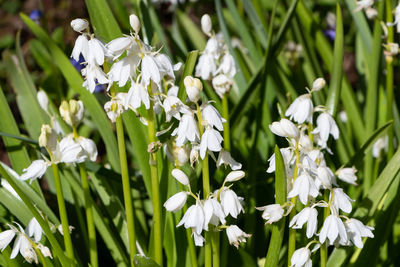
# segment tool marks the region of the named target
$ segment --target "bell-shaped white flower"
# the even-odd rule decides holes
[[[352,218],[345,221],[344,224],[347,231],[348,238],[355,246],[359,248],[363,248],[363,244],[362,239],[364,237],[374,238],[374,234],[372,233],[373,227],[364,225],[361,221]]]
[[[171,173],[174,178],[179,182],[184,185],[188,186],[190,185],[188,176],[181,170],[179,169],[173,169]]]
[[[237,181],[241,179],[245,176],[245,172],[240,170],[236,171],[231,171],[226,177],[224,181],[225,182],[233,182]]]
[[[117,93],[115,97],[114,97],[109,101],[105,103],[104,108],[107,114],[107,115],[112,122],[115,122],[117,118],[118,117],[125,111],[124,106],[124,105],[126,102],[126,93]]]
[[[204,14],[201,18],[201,28],[204,34],[210,36],[212,31],[212,24],[210,16],[208,14]]]
[[[215,60],[213,55],[209,53],[203,53],[199,58],[198,64],[196,66],[195,72],[195,76],[200,77],[204,80],[208,80],[212,77],[213,77],[216,72],[217,68]]]
[[[144,104],[146,109],[150,109],[150,100],[149,95],[147,90],[141,83],[137,83],[132,81],[131,86],[126,96],[124,106],[126,110],[129,106],[130,107],[134,109],[138,109],[141,105],[142,103]]]
[[[17,193],[13,188],[7,181],[8,180],[6,180],[2,178],[1,181],[1,186],[7,190],[9,192],[15,197],[20,200],[21,200],[21,199]],[[19,179],[20,179],[20,176],[17,175],[16,177]]]
[[[313,105],[310,94],[305,94],[296,98],[292,104],[289,107],[285,113],[285,116],[288,116],[295,121],[301,124],[307,121],[311,123],[312,123],[313,107]]]
[[[212,79],[212,84],[214,89],[218,95],[221,99],[223,98],[225,94],[227,94],[230,90],[232,86],[232,79],[227,76],[228,75],[223,74],[219,74]]]
[[[106,49],[103,43],[99,40],[95,38],[91,38],[88,42],[88,50],[86,60],[89,65],[94,65],[96,64],[100,66],[103,65],[104,61],[105,53],[105,49]]]
[[[335,189],[331,190],[330,197],[330,203],[332,203],[333,207],[333,209],[334,207],[338,213],[340,209],[346,213],[350,213],[352,209],[352,207],[351,202],[355,201],[353,200],[345,193],[344,193],[342,188],[333,188]]]
[[[336,171],[336,175],[337,175],[339,179],[345,182],[355,185],[357,185],[356,180],[357,180],[357,176],[355,174],[357,171],[358,170],[354,167],[350,167],[346,168],[341,168]]]
[[[311,252],[308,247],[304,247],[294,251],[290,261],[291,267],[312,267]]]
[[[228,239],[230,244],[236,246],[234,247],[238,248],[240,243],[244,242],[244,243],[246,242],[246,238],[250,238],[251,236],[251,235],[244,232],[237,226],[235,225],[231,225],[227,227],[226,232]]]
[[[84,87],[89,91],[92,93],[94,92],[97,85],[100,84],[105,84],[109,83],[109,81],[106,75],[103,71],[98,65],[94,64],[88,64],[85,68],[81,70],[81,74],[85,77],[85,79],[82,85]]]
[[[68,135],[61,140],[58,147],[56,151],[54,151],[52,159],[54,163],[60,163],[58,162],[69,163],[79,163],[83,162],[87,158],[84,151],[79,143],[75,141],[72,135]]]
[[[330,245],[334,244],[337,239],[341,243],[346,243],[348,239],[346,230],[344,225],[342,221],[337,215],[331,214],[326,218],[324,222],[321,230],[319,234],[319,239],[320,243],[324,243],[328,238],[328,244]]]
[[[271,224],[278,221],[283,217],[284,211],[283,207],[279,204],[272,204],[268,205],[260,207],[256,207],[257,210],[263,211],[262,216],[263,219],[266,220],[266,224]]]
[[[178,223],[177,227],[184,225],[185,228],[191,228],[199,235],[200,235],[203,229],[205,220],[204,211],[202,206],[199,200],[197,200],[195,205],[190,206],[187,210],[180,222]]]
[[[14,243],[14,246],[10,256],[10,259],[14,259],[18,254],[19,253],[23,256],[25,260],[29,263],[36,262],[34,263],[38,264],[38,260],[37,255],[32,245],[24,233],[19,233]]]
[[[174,212],[174,213],[181,209],[185,204],[187,199],[188,192],[179,192],[169,198],[164,204],[164,206],[167,211]]]
[[[220,64],[217,70],[217,73],[222,73],[232,79],[235,76],[236,72],[236,68],[234,59],[232,55],[228,52],[226,52],[223,56],[221,60]]]
[[[41,108],[48,113],[48,109],[49,101],[47,94],[43,90],[39,90],[37,93],[37,99]]]
[[[76,40],[72,51],[71,56],[76,62],[79,62],[80,53],[86,60],[88,52],[89,49],[88,44],[88,40],[86,36],[84,35],[80,35]]]
[[[223,210],[226,215],[231,215],[235,220],[240,213],[240,212],[244,212],[244,210],[241,203],[239,198],[234,191],[225,187],[224,188],[220,194],[220,200]]]
[[[82,33],[80,32],[82,32],[88,28],[89,24],[87,20],[78,18],[73,20],[72,20],[70,24],[74,31]]]
[[[214,198],[210,198],[206,200],[205,200],[204,204],[205,224],[205,230],[208,230],[208,224],[210,223],[218,227],[219,221],[222,225],[226,223],[225,217],[226,217],[225,213],[223,211],[221,204]]]
[[[306,205],[308,201],[308,196],[315,198],[318,196],[319,192],[312,177],[306,172],[304,172],[298,177],[297,177],[293,184],[293,188],[292,189],[288,194],[287,198],[292,198],[299,195],[299,199],[302,204]]]
[[[198,246],[203,246],[203,245],[205,241],[204,237],[200,234],[197,234],[192,228],[192,235],[194,239],[195,245]]]
[[[332,185],[336,185],[336,182],[335,177],[333,173],[328,167],[324,166],[318,166],[317,171],[317,178],[315,182],[318,188],[321,188],[328,189],[332,188]]]
[[[173,117],[179,120],[181,119],[181,115],[180,114],[184,112],[185,106],[178,97],[174,96],[168,96],[164,99],[163,106],[166,116],[166,120],[168,123],[171,119]]]
[[[178,146],[182,146],[187,140],[191,142],[194,142],[200,139],[199,128],[198,130],[197,122],[194,117],[193,112],[189,111],[183,114],[179,123],[179,126],[173,131],[171,135],[173,136],[177,136],[176,141],[176,145]]]
[[[75,139],[77,143],[81,146],[83,154],[91,161],[96,161],[98,153],[98,151],[96,145],[93,140],[79,136],[79,137]]]
[[[222,149],[221,142],[222,144],[223,138],[219,132],[215,130],[210,126],[208,126],[203,134],[201,138],[200,149],[200,156],[203,160],[204,159],[207,149],[211,151],[218,152]]]
[[[202,116],[202,120],[206,122],[207,122],[208,125],[213,126],[220,131],[223,131],[223,123],[227,122],[226,121],[220,114],[217,109],[210,104],[209,103],[205,103],[201,105],[202,110],[201,112]]]
[[[20,180],[24,181],[30,179],[31,181],[30,181],[32,184],[32,181],[38,178],[40,178],[43,176],[47,169],[50,165],[50,163],[43,160],[34,160],[28,168],[23,169],[23,174],[20,176]]]
[[[167,55],[163,54],[157,54],[155,57],[155,58],[161,77],[168,76],[174,80],[175,80],[175,78],[174,71],[179,70],[181,64],[179,64],[179,63],[173,66],[171,61],[169,57]]]
[[[184,83],[186,90],[186,92],[190,101],[195,103],[199,100],[200,96],[200,92],[202,91],[203,87],[203,86],[200,80],[191,76],[186,76],[184,79]]]
[[[43,232],[43,231],[40,225],[34,216],[30,221],[27,227],[27,233],[29,237],[33,237],[35,242],[37,243],[40,242]]]
[[[231,155],[230,152],[223,149],[220,150],[217,161],[217,167],[219,167],[222,165],[229,165],[232,170],[239,170],[242,168],[242,164],[234,160]]]
[[[330,134],[332,135],[334,139],[338,139],[339,137],[339,130],[337,125],[335,121],[332,117],[331,115],[326,112],[323,112],[318,116],[317,121],[317,126],[312,133],[318,133],[322,141],[327,142]]]
[[[142,59],[141,68],[142,77],[142,81],[145,87],[149,86],[151,79],[159,88],[161,81],[161,77],[158,65],[156,60],[153,56],[149,55],[145,55]]]
[[[317,230],[318,222],[317,218],[318,214],[317,210],[313,207],[306,207],[293,217],[293,218],[290,222],[289,227],[293,228],[294,229],[301,229],[305,223],[307,223],[307,227],[306,234],[307,238],[311,238],[316,232]]]
[[[133,54],[125,57],[119,61],[114,63],[108,73],[108,78],[110,82],[108,87],[107,89],[108,91],[113,82],[118,82],[118,86],[121,87],[125,86],[125,85],[128,81],[130,79],[136,78],[136,69],[140,62],[141,58],[135,54]]]
[[[11,242],[15,236],[15,231],[11,229],[12,230],[7,230],[0,233],[0,250],[3,251]]]
[[[272,133],[282,137],[287,137],[297,139],[299,136],[299,131],[297,127],[292,122],[287,119],[282,118],[279,122],[273,122],[269,127]]]

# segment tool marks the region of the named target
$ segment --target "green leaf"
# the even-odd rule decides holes
[[[177,10],[176,15],[176,17],[181,28],[186,34],[188,38],[188,39],[196,50],[203,50],[206,44],[206,41],[204,35],[188,16],[188,15],[183,12],[179,10]]]
[[[184,84],[184,78],[187,76],[191,76],[193,73],[196,63],[199,52],[196,50],[189,52],[188,56],[187,56],[184,68],[179,85],[178,98],[182,100],[183,102],[185,101],[187,96]]]
[[[268,40],[267,42],[268,37],[267,32],[258,15],[251,1],[247,0],[243,0],[243,5],[248,16],[248,17],[253,25],[259,41],[264,48],[266,48]]]
[[[159,265],[151,258],[137,254],[137,255],[134,256],[133,261],[135,267],[160,267],[160,265]]]
[[[341,10],[339,3],[336,6],[336,33],[335,38],[334,51],[333,56],[335,60],[334,60],[332,68],[330,85],[326,105],[328,111],[332,116],[336,115],[338,105],[340,97],[341,88],[342,84],[343,68],[344,44],[343,37],[343,26]]]
[[[272,225],[272,232],[269,246],[268,251],[265,262],[265,267],[272,266],[278,266],[279,258],[285,230],[285,218],[283,217],[280,221]],[[286,201],[287,197],[286,190],[287,187],[286,182],[286,176],[285,165],[279,147],[275,145],[275,186],[276,204],[283,205]]]

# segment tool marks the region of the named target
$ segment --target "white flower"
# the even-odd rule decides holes
[[[356,4],[356,9],[355,7],[354,12],[360,11],[360,10],[369,8],[370,7],[374,4],[374,0],[360,0],[362,1],[357,1]]]
[[[227,75],[223,74],[219,74],[212,79],[212,84],[214,89],[218,95],[221,99],[223,98],[225,94],[229,92],[232,86],[232,80]]]
[[[134,109],[138,109],[141,105],[142,103],[144,104],[146,109],[150,109],[150,100],[148,92],[146,88],[141,83],[137,83],[132,81],[131,86],[126,96],[124,106],[126,110],[129,106]]]
[[[373,145],[372,150],[372,154],[374,158],[379,158],[380,154],[381,156],[381,151],[383,151],[387,152],[388,148],[388,137],[386,134],[386,136],[379,138]]]
[[[197,246],[203,246],[203,245],[205,241],[204,237],[202,235],[198,234],[193,230],[195,229],[192,229],[192,235],[194,239],[196,247]]]
[[[324,86],[325,88],[326,83],[325,79],[321,78],[317,78],[313,83],[312,87],[312,91],[320,91]]]
[[[230,152],[223,149],[220,150],[217,161],[217,167],[219,167],[224,164],[225,166],[228,165],[230,166],[232,170],[239,170],[242,168],[242,164],[234,160],[231,155]]]
[[[245,172],[244,172],[240,170],[236,171],[231,171],[226,177],[224,181],[225,182],[233,182],[237,181],[241,179],[245,176]]]
[[[395,18],[394,23],[388,24],[388,26],[392,26],[397,25],[397,32],[400,32],[400,3],[396,6],[394,14]],[[369,0],[371,1],[373,0]]]
[[[307,121],[311,123],[312,123],[313,107],[313,105],[310,94],[305,94],[296,98],[292,104],[289,107],[285,113],[285,116],[288,116],[295,121],[301,124]]]
[[[61,140],[58,146],[56,151],[53,152],[53,158],[52,156],[53,163],[57,163],[61,162],[66,163],[79,163],[83,162],[86,158],[86,156],[81,146],[77,141],[76,143],[72,135],[68,135]]]
[[[349,241],[351,241],[355,246],[359,248],[363,248],[362,236],[363,237],[369,237],[373,239],[374,235],[371,231],[375,229],[374,228],[369,226],[365,226],[362,222],[356,219],[349,219],[344,222],[344,224],[346,228]]]
[[[337,125],[335,121],[329,113],[323,112],[318,116],[317,121],[317,126],[313,131],[312,133],[318,133],[320,138],[326,143],[328,141],[329,135],[330,134],[332,135],[334,139],[338,139],[339,137],[339,130]]]
[[[117,118],[118,117],[125,111],[124,106],[124,104],[126,100],[126,93],[117,93],[115,97],[114,97],[109,101],[105,103],[104,108],[107,114],[107,115],[112,122],[115,122]]]
[[[143,82],[145,87],[149,86],[151,79],[160,89],[161,77],[160,72],[156,60],[153,56],[149,55],[145,55],[142,59],[141,68],[142,78],[142,82]]]
[[[108,73],[108,78],[110,81],[109,85],[107,89],[108,91],[111,86],[113,82],[118,82],[118,86],[121,87],[125,86],[125,85],[129,79],[136,78],[136,69],[140,62],[141,58],[135,54],[133,54],[125,57],[119,61],[113,64],[109,72]],[[118,53],[119,51],[115,52]]]
[[[204,204],[205,224],[205,230],[208,230],[208,224],[210,223],[216,226],[218,226],[219,222],[221,222],[221,224],[225,224],[226,222],[225,218],[226,216],[224,212],[223,211],[221,204],[214,198],[210,198],[206,200],[205,200]]]
[[[20,180],[24,181],[30,179],[32,180],[30,181],[32,184],[32,181],[43,176],[47,169],[50,165],[50,163],[43,160],[34,160],[28,168],[23,169],[23,173],[20,177]]]
[[[96,64],[100,66],[103,65],[104,61],[104,57],[106,53],[105,50],[106,49],[102,42],[95,38],[91,38],[88,42],[88,46],[87,57],[85,57],[86,60],[89,65],[96,65]]]
[[[282,118],[279,122],[273,122],[269,127],[272,133],[282,137],[287,137],[297,139],[299,136],[299,131],[295,125],[290,121],[287,119]]]
[[[200,77],[204,80],[207,80],[214,76],[216,72],[217,68],[213,55],[205,52],[199,58],[198,64],[196,66],[195,72],[195,76]],[[209,41],[210,42],[211,38]]]
[[[336,171],[336,175],[337,175],[339,179],[345,182],[355,185],[357,185],[356,180],[357,180],[357,176],[355,174],[357,171],[358,170],[354,167],[348,168],[341,168]]]
[[[234,225],[231,225],[227,227],[226,232],[230,244],[232,245],[233,244],[237,249],[241,242],[246,242],[246,238],[252,237],[250,236],[252,235],[244,233],[238,226]]]
[[[199,100],[200,96],[200,92],[202,91],[203,87],[203,86],[200,80],[191,76],[186,76],[184,79],[184,83],[186,90],[186,92],[190,101],[195,103]]]
[[[195,205],[190,206],[187,210],[180,222],[178,223],[177,227],[184,225],[185,228],[193,228],[194,231],[199,235],[200,235],[203,229],[205,220],[204,211],[199,200],[197,200]]]
[[[302,133],[300,134],[299,143],[299,148],[302,152],[307,153],[311,152],[313,149],[313,145],[308,135]]]
[[[88,64],[85,68],[81,70],[82,75],[86,78],[85,79],[82,85],[84,87],[92,93],[93,93],[95,89],[97,84],[105,84],[109,83],[109,81],[106,76],[106,75],[103,71],[98,65],[94,64]]]
[[[4,188],[8,191],[15,197],[20,200],[21,200],[21,199],[17,193],[13,188],[7,181],[8,180],[6,180],[2,178],[1,180],[1,184],[3,188]],[[21,177],[17,176],[18,179],[21,179],[19,178]]]
[[[49,100],[46,93],[42,90],[39,90],[37,93],[37,99],[41,108],[48,113],[48,108]]]
[[[204,33],[208,36],[210,36],[212,31],[212,24],[210,16],[208,14],[204,14],[201,18],[201,26],[203,33]]]
[[[129,19],[130,25],[136,34],[139,32],[141,26],[139,18],[134,14],[131,14],[129,17]]]
[[[220,194],[220,200],[223,210],[226,215],[231,215],[235,220],[240,212],[244,212],[244,210],[240,201],[238,197],[234,191],[224,187]]]
[[[70,24],[74,31],[79,32],[81,32],[87,29],[89,25],[88,21],[83,19],[78,18],[73,20],[72,20]]]
[[[172,117],[174,117],[179,120],[181,119],[181,117],[180,113],[183,113],[184,111],[185,106],[178,97],[174,96],[167,96],[164,101],[162,105],[166,114],[166,121],[168,122],[170,121]]]
[[[79,136],[79,137],[75,139],[80,146],[81,146],[83,154],[91,161],[96,161],[98,153],[98,151],[96,145],[93,140]]]
[[[291,159],[292,161],[293,156],[293,152],[291,148],[289,147],[287,148],[281,148],[280,151],[283,158],[284,163],[287,168],[290,164]],[[275,152],[268,160],[269,164],[269,168],[267,170],[268,173],[272,173],[275,172]]]
[[[227,122],[226,121],[220,114],[217,109],[210,104],[209,103],[205,103],[201,105],[202,110],[201,112],[203,121],[207,122],[208,125],[213,126],[219,130],[219,131],[223,131],[223,123]]]
[[[179,192],[169,198],[164,204],[164,206],[167,211],[174,212],[174,213],[181,209],[185,204],[187,199],[188,192]]]
[[[72,51],[71,56],[75,61],[79,62],[79,59],[81,53],[86,60],[89,47],[88,49],[88,40],[86,36],[84,35],[80,35],[76,40]]]
[[[255,208],[258,210],[263,211],[262,216],[263,219],[266,220],[267,225],[268,224],[271,224],[278,221],[283,217],[284,211],[284,210],[280,204],[270,204],[272,205],[268,205]]]
[[[179,126],[173,131],[171,135],[173,136],[177,136],[176,141],[176,145],[178,146],[182,146],[187,140],[191,142],[198,141],[200,137],[199,130],[197,125],[197,121],[196,121],[192,112],[188,111],[183,114],[179,123]]]
[[[331,214],[325,220],[323,224],[323,226],[319,234],[319,239],[320,243],[324,243],[327,238],[328,238],[328,244],[331,245],[335,242],[337,238],[339,238],[339,242],[342,243],[346,243],[348,239],[345,227],[343,223],[339,217],[335,215]]]
[[[293,217],[293,218],[290,222],[289,227],[293,228],[294,229],[301,229],[305,223],[307,223],[307,227],[306,234],[307,238],[311,238],[316,232],[318,224],[318,220],[317,219],[318,213],[316,209],[312,207],[306,207]]]
[[[334,207],[338,213],[340,209],[346,213],[350,213],[352,209],[351,201],[354,201],[348,195],[344,193],[342,188],[333,188],[335,189],[331,190],[330,197],[330,203],[332,203],[333,207],[333,209]]]
[[[306,172],[304,172],[298,177],[297,177],[293,184],[293,188],[292,189],[288,194],[287,198],[292,198],[296,196],[299,196],[300,202],[305,205],[307,204],[308,200],[308,196],[312,196],[314,198],[318,196],[319,192],[312,177]]]
[[[179,70],[180,66],[180,64],[179,63],[173,66],[171,61],[167,55],[163,54],[157,54],[155,57],[156,61],[161,77],[165,76],[166,75],[173,79],[175,79],[174,71],[177,70]]]
[[[43,245],[40,242],[37,246],[37,247],[41,252],[44,257],[50,257],[52,260],[53,258],[49,248],[48,247]]]
[[[317,177],[316,181],[315,181],[318,188],[321,188],[328,189],[332,188],[332,185],[336,185],[336,182],[335,177],[331,170],[328,167],[324,166],[319,166],[317,169]]]
[[[76,126],[79,124],[83,117],[84,109],[83,102],[79,100],[77,101],[72,99],[68,101],[70,102],[64,101],[62,101],[61,106],[60,104],[59,111],[61,116],[66,123],[71,126]]]
[[[34,216],[30,221],[27,227],[27,233],[29,237],[34,237],[34,241],[37,243],[40,242],[43,232],[43,231],[40,225]]]
[[[289,266],[294,267],[312,267],[312,261],[310,257],[311,255],[311,251],[307,248],[309,247],[304,247],[294,251],[290,261],[291,265]]]
[[[2,252],[7,246],[8,246],[15,236],[15,231],[13,230],[7,230],[0,233],[0,248]]]
[[[23,232],[22,228],[20,233],[19,233],[14,243],[14,246],[12,252],[10,256],[10,259],[14,259],[18,254],[19,253],[23,256],[28,263],[30,263],[34,262],[38,265],[38,260],[35,251],[30,242]]]
[[[185,173],[182,170],[178,169],[173,169],[171,173],[174,178],[179,182],[184,185],[188,186],[190,185],[189,180],[189,179]]]
[[[208,126],[203,134],[201,138],[200,149],[200,156],[203,160],[204,159],[207,149],[211,151],[218,152],[222,149],[221,143],[223,140],[223,138],[220,133],[212,128],[212,127]]]
[[[230,78],[232,78],[235,76],[236,72],[235,62],[233,56],[228,52],[226,52],[222,58],[219,66],[216,72],[218,73],[222,73],[226,75]]]

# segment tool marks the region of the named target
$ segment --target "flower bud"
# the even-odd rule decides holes
[[[202,91],[203,87],[202,83],[201,82],[198,78],[194,78],[191,76],[186,76],[184,79],[184,83],[188,97],[192,102],[196,102],[199,100],[200,96],[200,92]]]
[[[164,203],[164,207],[165,207],[167,211],[176,212],[182,208],[186,202],[187,198],[187,192],[179,192],[171,197]]]
[[[54,151],[56,149],[57,143],[57,135],[55,131],[48,125],[47,124],[43,124],[41,128],[41,133],[39,137],[39,145],[40,147],[44,147],[50,150],[50,151]]]
[[[88,21],[79,18],[77,19],[72,20],[70,24],[74,31],[79,32],[81,32],[87,29],[89,25]]]
[[[290,120],[286,119],[281,119],[281,121],[279,122],[273,122],[269,127],[271,131],[272,132],[277,135],[283,137],[295,138],[296,140],[299,136],[299,131],[295,125]]]
[[[225,182],[233,182],[237,181],[241,179],[245,176],[245,173],[243,171],[239,170],[240,171],[231,171],[227,176],[226,175]]]
[[[182,170],[178,169],[173,169],[171,173],[174,178],[182,184],[188,186],[189,186],[189,180],[187,176]]]
[[[312,91],[320,91],[324,86],[325,88],[326,82],[323,78],[317,78],[313,83],[312,87]]]
[[[81,120],[83,116],[83,112],[84,110],[82,101],[78,101],[71,99],[69,102],[63,101],[61,105],[60,106],[59,110],[62,117],[66,123],[73,127],[78,125]]]
[[[46,94],[43,90],[39,90],[37,93],[37,99],[41,108],[45,111],[48,112],[48,108],[49,100]]]
[[[368,19],[372,19],[378,16],[378,13],[376,9],[371,7],[368,7],[365,11],[365,13]]]
[[[37,247],[39,249],[40,249],[41,252],[44,257],[50,257],[51,259],[53,258],[51,253],[48,247],[43,245],[40,242]]]
[[[210,36],[211,34],[212,28],[212,24],[210,16],[208,14],[204,14],[201,19],[201,26],[202,30],[206,35]]]
[[[136,34],[139,32],[141,25],[139,18],[134,14],[131,14],[129,17],[130,25]]]
[[[174,146],[173,151],[172,150],[174,158],[177,165],[182,166],[188,162],[189,158],[189,154],[190,152],[187,147],[182,147]]]

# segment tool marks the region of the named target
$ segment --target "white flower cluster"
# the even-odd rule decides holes
[[[163,204],[167,211],[176,212],[184,206],[187,200],[187,196],[191,196],[195,199],[195,203],[188,208],[183,217],[177,226],[184,225],[185,228],[191,228],[196,246],[202,246],[205,240],[202,235],[202,231],[219,231],[225,229],[229,242],[238,248],[240,242],[246,242],[246,238],[252,236],[245,233],[237,225],[226,225],[226,217],[229,215],[236,219],[239,214],[244,211],[242,204],[243,198],[237,196],[235,192],[229,188],[232,186],[225,186],[226,183],[231,183],[242,179],[246,174],[242,171],[231,171],[226,177],[221,187],[212,193],[203,200],[197,195],[193,194],[191,190],[189,179],[185,173],[178,169],[174,169],[171,174],[177,181],[186,186],[187,190],[179,192],[172,196]],[[209,224],[213,225],[212,229]]]
[[[339,130],[335,121],[323,106],[313,107],[311,92],[321,90],[325,85],[325,80],[319,78],[314,83],[310,93],[297,97],[284,114],[290,119],[283,118],[278,122],[273,122],[270,126],[270,130],[276,135],[287,138],[290,147],[280,149],[285,164],[288,190],[287,198],[289,202],[283,205],[273,204],[258,208],[263,211],[262,217],[269,223],[277,222],[284,216],[289,214],[297,199],[304,205],[303,209],[290,220],[289,227],[300,230],[307,222],[306,237],[311,238],[316,234],[319,238],[319,245],[342,245],[347,246],[354,245],[360,248],[363,246],[362,237],[374,237],[372,232],[373,228],[365,225],[359,220],[340,215],[340,210],[349,214],[352,210],[352,200],[337,183],[335,176],[345,182],[356,185],[356,168],[340,168],[334,173],[327,165],[324,157],[323,150],[330,152],[327,143],[330,135],[337,140],[339,136]],[[296,250],[291,259],[292,266],[311,266],[311,253],[308,247],[309,246]],[[329,209],[330,213],[320,225],[318,222],[318,208]],[[267,173],[275,172],[275,155],[271,156]],[[329,190],[329,201],[318,199],[321,195],[321,190]],[[313,118],[316,111],[318,114],[315,129],[313,123]],[[319,225],[323,226],[317,235]],[[285,207],[289,208],[285,213]]]
[[[57,131],[54,122],[52,126],[46,124],[42,125],[41,132],[39,139],[39,146],[45,148],[49,155],[50,159],[43,155],[43,159],[33,161],[30,166],[23,170],[23,174],[17,178],[24,181],[29,179],[32,184],[32,181],[43,176],[48,168],[51,164],[66,163],[80,163],[87,160],[94,161],[97,159],[97,148],[94,142],[90,139],[77,135],[76,128],[82,120],[84,111],[83,103],[81,101],[71,100],[69,102],[63,101],[59,108],[60,114],[64,121],[73,128],[74,134],[64,135],[62,131]],[[43,92],[39,92],[41,97],[37,96],[42,107],[47,107],[48,99],[43,97]]]
[[[233,78],[236,73],[236,69],[234,59],[230,53],[221,33],[215,34],[212,29],[211,17],[206,13],[201,19],[201,26],[203,31],[209,38],[205,48],[200,57],[195,71],[195,75],[202,78],[204,80],[212,80],[213,87],[218,95],[223,98],[225,94],[229,92],[233,83]]]

